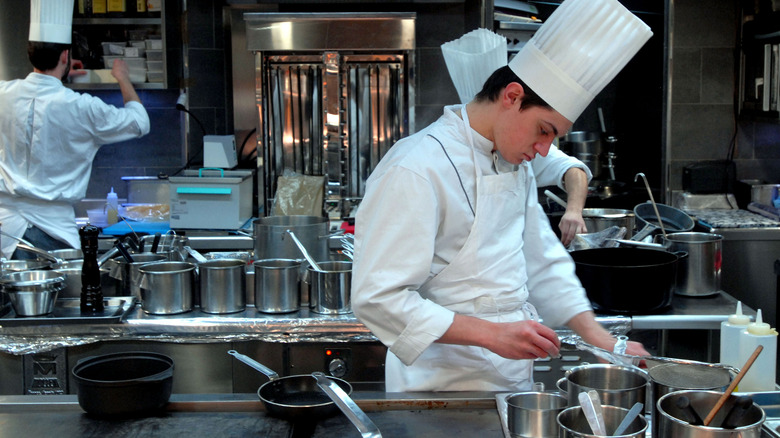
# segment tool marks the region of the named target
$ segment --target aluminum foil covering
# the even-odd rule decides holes
[[[211,315],[198,310],[176,315],[151,315],[144,313],[140,307],[135,307],[121,324],[61,324],[0,327],[0,351],[17,355],[45,352],[58,348],[115,340],[132,340],[155,341],[170,343],[213,343],[254,340],[283,343],[304,342],[374,342],[378,339],[351,313],[338,315],[320,315],[304,309],[294,313],[274,315],[258,313],[253,306],[242,312],[224,315]],[[631,319],[626,317],[599,318],[598,318],[613,334],[626,334],[631,328]],[[574,335],[569,329],[557,330],[559,337]]]

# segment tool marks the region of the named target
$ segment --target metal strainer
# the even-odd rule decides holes
[[[666,363],[649,368],[648,372],[652,380],[659,383],[673,388],[696,389],[710,389],[728,386],[731,380],[731,376],[728,369],[721,367],[709,366],[697,364],[675,363]]]

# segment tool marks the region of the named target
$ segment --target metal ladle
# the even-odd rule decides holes
[[[322,270],[309,254],[307,250],[299,240],[292,230],[288,229],[287,228],[286,233],[290,235],[294,242],[305,258],[314,270],[322,272]]]
[[[635,175],[634,183],[640,176],[643,180],[651,202],[658,221],[659,226],[664,237],[666,239],[667,235],[665,230],[661,216],[658,209],[648,182],[646,176],[640,172]]]

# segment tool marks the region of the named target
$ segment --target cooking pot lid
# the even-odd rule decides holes
[[[724,368],[712,367],[704,365],[671,363],[653,367],[648,370],[651,379],[656,382],[672,388],[685,389],[709,389],[728,386],[731,380],[730,372]]]

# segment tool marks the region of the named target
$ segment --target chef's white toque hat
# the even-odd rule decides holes
[[[565,0],[553,13],[532,38],[509,63],[510,68],[536,93],[569,121],[574,122],[594,98],[622,69],[652,35],[651,29],[616,0]]]
[[[74,4],[74,0],[31,0],[29,40],[35,42],[44,42],[64,44],[71,44],[72,24]]]

